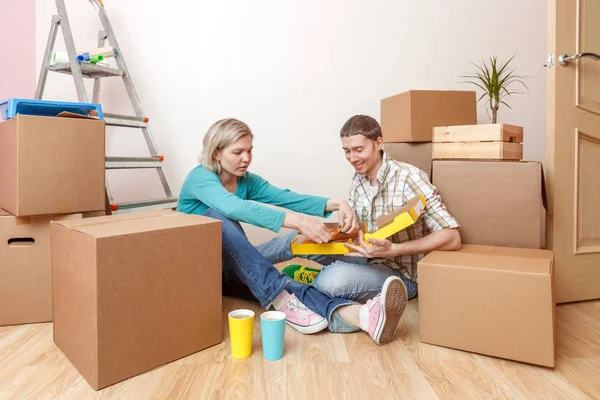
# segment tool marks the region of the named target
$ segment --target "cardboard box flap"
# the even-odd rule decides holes
[[[457,251],[466,253],[481,254],[488,254],[493,253],[496,247],[494,246],[484,245],[462,244],[461,249],[457,250]]]
[[[169,229],[187,226],[195,226],[210,223],[220,223],[218,220],[203,216],[186,214],[175,212],[147,215],[144,217],[121,219],[106,220],[108,217],[91,218],[87,220],[93,222],[82,224],[57,222],[67,228],[86,234],[95,238],[100,238],[133,234],[137,233]],[[104,221],[97,221],[100,219]]]
[[[491,254],[529,258],[539,258],[553,260],[553,251],[551,250],[506,247],[482,245],[467,244],[463,244],[459,250],[456,251],[463,253],[482,254]]]
[[[395,222],[397,217],[407,212],[407,217],[412,218],[412,223],[416,222],[425,209],[426,203],[424,196],[420,195],[408,200],[407,204],[390,214],[381,215],[377,220],[379,230],[381,230],[387,226]],[[382,237],[375,237],[383,239],[390,236],[395,233],[393,228],[390,234],[386,232],[381,234]],[[376,231],[371,234],[375,235]],[[382,234],[387,234],[386,237]]]
[[[549,210],[548,203],[548,199],[547,190],[543,165],[542,165],[541,169],[542,189],[542,203],[545,210]]]
[[[87,115],[79,114],[67,111],[64,111],[57,114],[57,117],[68,118],[77,118],[84,119],[99,120],[98,116]]]
[[[498,255],[502,255],[515,257],[530,258],[542,259],[549,260],[553,260],[553,251],[551,250],[520,248],[494,247],[493,250],[493,254]]]
[[[493,252],[488,254],[482,253],[472,253],[457,251],[434,251],[421,260],[420,265],[436,265],[457,267],[483,269],[511,272],[550,275],[552,266],[552,258],[544,257],[534,257],[514,255],[496,254]]]
[[[137,219],[170,214],[178,214],[180,213],[170,210],[152,210],[154,211],[139,212],[115,215],[101,216],[94,217],[76,221],[61,222],[62,225],[69,228],[75,229],[79,227],[89,226],[115,222],[118,221],[129,221]]]

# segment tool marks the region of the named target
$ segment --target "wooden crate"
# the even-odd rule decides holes
[[[473,142],[494,141],[523,143],[523,127],[506,124],[480,124],[478,125],[446,126],[434,128],[433,142]]]
[[[521,143],[499,142],[458,142],[456,143],[433,143],[432,156],[433,159],[480,159],[503,160],[521,160],[523,156],[523,146]]]
[[[435,127],[433,133],[433,159],[482,159],[505,160],[521,160],[523,153],[523,127],[506,124],[482,124],[478,125],[448,126]]]

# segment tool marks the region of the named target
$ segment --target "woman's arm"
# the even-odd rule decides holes
[[[271,184],[256,174],[247,173],[246,176],[248,187],[248,199],[285,208],[289,210],[304,214],[328,218],[333,210],[327,210],[328,203],[329,199],[319,196],[300,194],[287,189],[282,189]]]
[[[353,211],[346,201],[342,200],[329,199],[319,196],[300,194],[289,190],[276,187],[257,175],[248,173],[247,176],[249,188],[248,195],[249,199],[282,207],[299,213],[323,217],[329,217],[333,211],[338,211],[338,216],[339,224],[343,232],[350,233],[356,231],[358,227],[355,215]],[[311,230],[310,225],[316,230],[315,222],[307,218],[303,218],[306,229]],[[318,232],[324,230],[324,226],[318,228]]]
[[[277,233],[283,225],[286,216],[285,212],[258,203],[252,202],[242,199],[226,190],[221,183],[217,175],[209,171],[203,170],[199,170],[196,174],[190,177],[191,178],[187,189],[190,196],[199,201],[230,219],[269,229]]]
[[[230,219],[269,229],[278,233],[281,227],[285,227],[298,230],[317,243],[326,242],[330,239],[330,235],[325,225],[313,219],[300,215],[289,213],[252,201],[242,199],[226,190],[216,175],[205,170],[200,170],[190,186],[192,197]]]

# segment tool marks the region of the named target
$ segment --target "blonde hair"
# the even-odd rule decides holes
[[[243,136],[250,135],[253,139],[253,135],[249,127],[245,123],[233,118],[227,118],[215,122],[208,130],[203,139],[203,148],[198,161],[207,169],[219,173],[221,168],[219,162],[215,160],[214,155],[220,150],[235,142]]]

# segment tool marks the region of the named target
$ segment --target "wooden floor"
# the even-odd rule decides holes
[[[522,399],[600,399],[600,301],[586,302],[557,306],[558,332],[557,365],[554,370],[418,343],[418,300],[409,303],[396,339],[388,345],[377,347],[366,333],[336,334],[325,332],[308,336],[302,335],[287,327],[284,358],[279,361],[265,361],[262,356],[258,329],[255,329],[254,354],[248,360],[235,360],[230,357],[228,337],[219,345],[97,392],[93,390],[52,342],[52,324],[39,324],[0,328],[0,399],[33,399],[50,398],[73,399],[188,399],[232,398],[253,399],[271,398],[276,399],[374,399],[401,398],[480,399],[499,398]],[[225,297],[223,323],[226,328],[226,312],[241,307],[262,311],[255,303]]]

